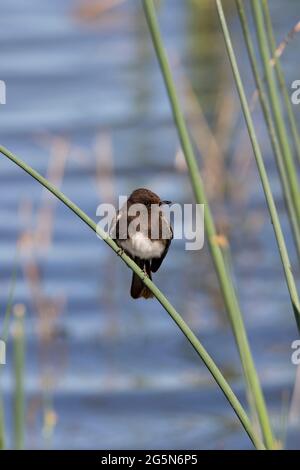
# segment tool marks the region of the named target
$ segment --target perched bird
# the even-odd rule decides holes
[[[118,212],[115,219],[111,224],[110,233],[111,237],[115,239],[116,243],[131,257],[148,276],[152,279],[151,272],[156,272],[159,268],[168,251],[173,235],[173,231],[164,214],[161,205],[171,203],[168,201],[162,201],[159,196],[147,189],[143,188],[139,188],[132,192],[126,203]],[[146,299],[153,297],[151,292],[137,275],[133,273],[130,294],[135,299],[142,297]]]

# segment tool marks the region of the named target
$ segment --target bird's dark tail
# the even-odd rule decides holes
[[[135,299],[139,298],[143,298],[148,299],[153,297],[152,293],[139,277],[134,273],[133,274],[132,279],[131,290],[130,292],[132,297]],[[142,260],[138,258],[135,258],[135,262],[138,264],[141,269],[143,269],[150,279],[152,279],[151,274],[150,261],[146,260]]]

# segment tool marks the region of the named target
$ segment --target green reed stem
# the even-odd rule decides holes
[[[0,397],[0,450],[4,450],[5,448],[5,422],[4,409],[4,405],[2,395]]]
[[[243,0],[236,0],[237,8],[249,57],[260,100],[270,139],[280,177],[282,187],[293,235],[297,253],[300,262],[300,229],[291,193],[283,156],[277,136],[272,114],[269,106],[267,97],[265,93],[263,81],[260,75],[259,67],[256,59],[254,47],[247,18],[243,4]]]
[[[2,334],[1,336],[2,340],[6,342],[8,338],[9,328],[10,319],[11,317],[12,307],[14,296],[16,284],[17,270],[17,254],[14,261],[14,265],[13,270],[11,276],[11,283],[9,292],[8,296],[8,300],[6,306],[3,323],[2,330]]]
[[[24,359],[25,355],[24,330],[24,320],[23,316],[16,316],[13,331],[14,357],[14,376],[15,380],[14,401],[14,437],[15,449],[20,450],[24,448],[24,423],[25,409],[24,386]]]
[[[226,266],[222,252],[219,246],[216,242],[216,230],[213,219],[206,196],[204,187],[194,152],[177,95],[166,53],[163,45],[154,7],[152,0],[143,0],[145,14],[155,50],[165,84],[182,148],[187,164],[195,197],[197,203],[204,204],[205,216],[205,230],[216,272],[237,345],[239,352],[244,373],[253,397],[263,434],[266,446],[270,449],[273,445],[273,437],[270,423],[262,391],[250,349],[246,331],[234,287]]]
[[[289,123],[294,141],[295,147],[299,161],[300,161],[300,138],[293,109],[286,83],[283,70],[281,65],[280,58],[276,54],[276,47],[277,47],[273,29],[271,16],[269,6],[268,0],[262,0],[262,4],[266,25],[266,29],[269,42],[271,48],[271,52],[273,59],[274,57],[275,70],[280,88],[283,96],[287,112]]]
[[[299,332],[300,332],[300,303],[294,278],[292,272],[289,258],[276,207],[274,201],[270,185],[262,156],[260,147],[257,139],[253,122],[241,78],[227,25],[222,6],[221,0],[216,0],[217,7],[221,24],[228,53],[241,104],[250,138],[266,200],[274,230],[276,239],[284,270],[287,284],[295,317]]]
[[[294,206],[298,222],[300,225],[300,194],[297,173],[291,148],[289,143],[287,130],[281,108],[280,100],[272,67],[270,61],[270,56],[267,37],[265,29],[263,13],[261,3],[259,0],[252,0],[251,4],[253,12],[258,38],[258,42],[269,92],[271,108],[273,113],[279,140],[284,158],[286,170],[291,191]]]
[[[10,289],[6,306],[3,323],[2,329],[1,340],[6,343],[8,338],[9,326],[10,320],[15,289],[16,284],[17,266],[17,256],[16,256],[12,273]],[[5,447],[5,416],[3,402],[2,394],[0,389],[0,450],[3,450]],[[0,368],[0,380],[1,378],[1,370]]]
[[[254,431],[251,423],[245,411],[226,380],[219,369],[193,332],[185,322],[179,313],[175,309],[164,295],[129,256],[127,256],[99,225],[98,225],[83,211],[45,178],[5,148],[0,145],[0,152],[16,164],[46,188],[53,194],[71,210],[87,225],[114,250],[132,271],[136,273],[143,281],[180,329],[204,363],[207,368],[210,372],[235,412],[242,425],[257,449],[264,449],[264,445]]]

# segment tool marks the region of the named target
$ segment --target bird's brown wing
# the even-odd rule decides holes
[[[170,225],[171,234],[170,238],[166,240],[166,245],[164,250],[160,258],[153,258],[151,262],[151,271],[153,272],[157,272],[157,271],[160,267],[169,249],[171,242],[173,238],[173,231],[171,226]]]

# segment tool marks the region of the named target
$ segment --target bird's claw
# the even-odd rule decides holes
[[[125,253],[123,248],[119,248],[117,252],[117,255],[121,257],[121,256],[125,255],[123,254]]]

